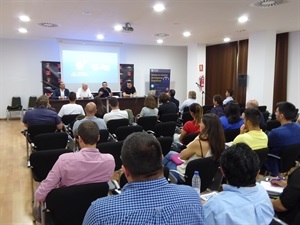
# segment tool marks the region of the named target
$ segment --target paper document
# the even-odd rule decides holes
[[[210,199],[212,197],[219,194],[217,193],[219,192],[214,191],[212,192],[211,192],[207,194],[201,194],[200,197],[202,200],[206,201]]]
[[[260,184],[269,192],[275,193],[278,194],[282,193],[282,192],[284,188],[282,187],[280,187],[272,186],[270,182],[268,181],[261,181]]]

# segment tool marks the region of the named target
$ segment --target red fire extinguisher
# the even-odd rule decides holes
[[[199,81],[200,87],[204,87],[205,81],[204,75],[203,75],[199,77]]]

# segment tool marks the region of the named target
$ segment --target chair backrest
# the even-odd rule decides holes
[[[189,106],[187,106],[183,108],[183,112],[189,112]]]
[[[37,97],[35,96],[30,96],[29,98],[28,105],[28,109],[30,109],[35,108],[36,104]]]
[[[263,105],[259,106],[258,105],[258,110],[263,113],[266,112],[267,106]]]
[[[212,157],[208,157],[206,158],[202,158],[190,161],[187,165],[185,175],[185,180],[186,184],[191,186],[192,178],[194,174],[194,171],[199,171],[199,173],[201,180],[201,192],[206,190],[211,184],[216,173],[219,167],[219,164],[212,160]]]
[[[155,130],[154,128],[155,136],[157,137],[166,136],[173,137],[176,127],[176,122],[172,121],[171,122],[167,122],[159,123],[155,125]]]
[[[230,142],[233,141],[236,136],[240,134],[240,129],[233,129],[231,130],[224,130],[224,133],[226,142]]]
[[[138,118],[137,123],[138,125],[142,126],[145,131],[151,130],[154,131],[154,128],[157,123],[157,117],[155,116],[148,116],[146,117],[142,117]]]
[[[64,132],[56,132],[54,133],[47,133],[39,134],[34,137],[33,142],[36,148],[36,150],[44,150],[61,149],[66,147],[68,142],[68,134]]]
[[[21,97],[12,97],[12,105],[11,106],[13,107],[22,106],[21,101]]]
[[[98,142],[99,143],[103,143],[108,141],[109,135],[109,131],[106,129],[100,129],[99,132],[100,138]]]
[[[55,163],[61,154],[73,152],[71,150],[67,149],[55,149],[57,150],[37,151],[32,153],[29,158],[32,173],[33,177],[36,182],[40,182],[45,179]]]
[[[66,187],[56,188],[49,192],[46,198],[46,204],[47,208],[50,212],[51,218],[56,225],[81,225],[83,221],[86,212],[92,202],[99,198],[104,197],[108,195],[109,187],[107,181],[102,183],[86,184]]]
[[[271,130],[281,126],[280,122],[276,120],[270,120],[266,122],[267,127],[267,131],[271,131]]]
[[[122,126],[117,128],[115,134],[117,137],[118,141],[122,141],[125,140],[126,137],[131,134],[135,132],[142,132],[143,130],[142,126],[136,125],[138,126]]]
[[[178,114],[176,113],[166,113],[162,115],[161,115],[159,119],[161,122],[167,122],[172,121],[177,122],[178,116]]]
[[[204,105],[203,108],[203,114],[210,113],[211,109],[215,106],[211,105]]]
[[[261,148],[263,149],[254,150],[254,151],[258,156],[260,160],[260,169],[262,169],[264,165],[267,158],[269,152],[269,148]]]
[[[190,113],[189,111],[187,112],[183,112],[182,117],[182,121],[183,125],[188,121],[192,121],[193,119],[193,118]]]
[[[32,142],[33,141],[35,136],[39,134],[45,133],[49,133],[57,131],[56,130],[56,125],[54,124],[45,124],[41,125],[33,125],[28,127],[28,140]]]
[[[158,137],[157,140],[158,140],[160,144],[162,149],[162,153],[164,156],[167,155],[171,148],[173,142],[173,138],[171,137]]]
[[[110,133],[113,134],[115,133],[117,128],[121,126],[128,126],[129,124],[129,120],[124,118],[124,119],[109,120],[107,123],[107,126]]]
[[[298,158],[299,160],[300,152],[300,143],[298,143],[296,144],[288,145],[282,149],[280,155],[281,159],[279,161],[279,171],[280,173],[284,173],[288,172],[291,168],[295,166],[295,162]]]
[[[265,123],[268,121],[270,113],[267,111],[266,111],[262,113]]]
[[[200,132],[196,132],[196,133],[187,134],[183,139],[182,142],[184,145],[187,145],[191,142],[198,136]]]
[[[102,153],[108,153],[112,155],[114,157],[116,166],[115,167],[115,171],[119,170],[121,168],[122,164],[121,157],[120,159],[121,154],[121,150],[123,143],[123,141],[119,141],[117,142],[109,142],[97,144],[97,146],[98,150]]]
[[[66,125],[68,125],[75,122],[77,117],[79,114],[71,114],[69,115],[65,115],[61,118],[62,122]]]

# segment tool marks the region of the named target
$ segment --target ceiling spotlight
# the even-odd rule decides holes
[[[122,27],[123,31],[126,32],[130,32],[134,31],[134,29],[131,25],[131,24],[127,22],[126,24],[125,22],[125,26]]]
[[[117,31],[121,31],[123,29],[122,25],[116,25],[115,27],[114,25],[114,29]]]
[[[153,7],[154,11],[159,12],[161,12],[165,10],[165,6],[164,5],[159,3],[159,4],[154,5]]]
[[[226,39],[225,37],[223,41],[225,42],[229,42],[230,40],[230,38],[226,37]]]
[[[244,23],[248,21],[248,17],[246,16],[242,16],[238,18],[238,22],[240,23]]]
[[[184,38],[185,37],[189,37],[191,34],[191,33],[187,31],[183,33]]]
[[[29,22],[30,20],[30,18],[28,16],[24,15],[23,15],[19,17],[20,20],[24,22]]]
[[[162,39],[158,39],[157,42],[158,44],[162,44],[163,42],[163,40]]]
[[[20,28],[17,30],[21,33],[27,33],[28,32],[26,28]]]
[[[100,34],[99,33],[96,37],[98,38],[96,39],[103,40],[104,39],[104,35]]]

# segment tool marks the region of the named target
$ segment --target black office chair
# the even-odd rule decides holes
[[[120,157],[121,155],[121,150],[123,143],[123,141],[120,141],[116,142],[109,142],[97,144],[97,146],[98,150],[102,153],[108,153],[112,155],[114,157],[115,161],[115,171],[116,171],[120,170],[122,165],[122,161]]]
[[[162,115],[161,115],[159,119],[161,122],[168,122],[172,121],[177,122],[178,118],[178,114],[176,113],[166,113]]]
[[[71,114],[69,115],[64,115],[61,119],[64,125],[68,125],[75,122],[77,117],[80,115],[78,114]]]
[[[258,156],[260,160],[260,169],[262,169],[265,163],[268,156],[269,150],[269,148],[261,148],[263,149],[254,150],[254,151]]]
[[[23,107],[21,102],[21,98],[19,97],[12,97],[12,104],[9,106],[7,106],[7,122],[11,117],[11,112],[18,112],[20,113],[20,117],[22,120],[23,112]]]
[[[161,146],[162,150],[162,152],[164,156],[168,154],[168,153],[171,149],[172,144],[173,142],[173,138],[171,137],[158,137],[157,139],[159,142]]]
[[[37,97],[35,96],[30,96],[29,99],[28,103],[28,107],[25,109],[22,110],[26,111],[31,110],[35,108],[36,107],[36,103]]]
[[[99,130],[100,138],[97,143],[97,144],[106,142],[108,141],[110,136],[109,135],[109,131],[106,129],[101,129]]]
[[[183,138],[182,143],[182,144],[186,146],[187,145],[191,142],[198,136],[200,132],[197,132],[195,133],[188,134]]]
[[[109,187],[107,182],[103,182],[101,183],[97,183],[87,184],[65,187],[57,188],[50,191],[46,198],[46,204],[47,214],[50,214],[50,219],[57,225],[81,225],[83,221],[85,214],[92,202],[99,198],[104,197],[108,195]],[[44,222],[47,223],[47,220]]]
[[[33,149],[38,151],[43,150],[61,149],[66,148],[66,147],[68,143],[68,134],[64,132],[57,132],[53,133],[48,133],[40,134],[35,136],[32,144],[34,144]]]
[[[189,111],[187,112],[183,112],[182,117],[182,122],[183,126],[187,121],[193,121],[194,120]]]
[[[240,129],[233,129],[231,130],[224,130],[224,133],[226,142],[230,142],[233,141],[236,136],[240,134]]]
[[[269,118],[270,112],[266,111],[262,113],[264,118],[265,123],[267,123],[267,122]]]
[[[127,119],[117,119],[115,120],[110,120],[107,122],[107,126],[109,131],[111,134],[115,134],[117,128],[121,126],[128,126],[129,124],[129,120]]]
[[[154,131],[154,128],[157,123],[157,117],[155,116],[148,116],[146,117],[139,117],[137,121],[137,124],[143,127],[143,130],[146,131],[150,130]]]
[[[258,106],[258,110],[263,113],[266,112],[267,106],[263,105],[262,106]]]
[[[155,127],[154,132],[156,137],[166,136],[171,137],[173,137],[176,127],[176,122],[172,121],[168,122],[165,122],[156,124]]]
[[[280,122],[276,120],[270,120],[266,122],[267,127],[267,131],[271,131],[271,130],[281,126]]]
[[[189,106],[187,106],[183,108],[183,112],[189,112]]]
[[[136,126],[122,126],[117,128],[115,134],[117,138],[118,141],[122,141],[126,139],[126,137],[133,133],[138,132],[142,132],[143,130],[144,129],[140,126],[138,125]]]
[[[210,113],[211,109],[215,106],[211,105],[204,105],[203,108],[203,114]]]
[[[279,169],[279,173],[286,174],[290,171],[291,168],[295,166],[295,161],[299,159],[300,153],[300,143],[295,144],[289,145],[282,149],[279,156],[268,153],[268,157],[274,158],[278,160]]]

